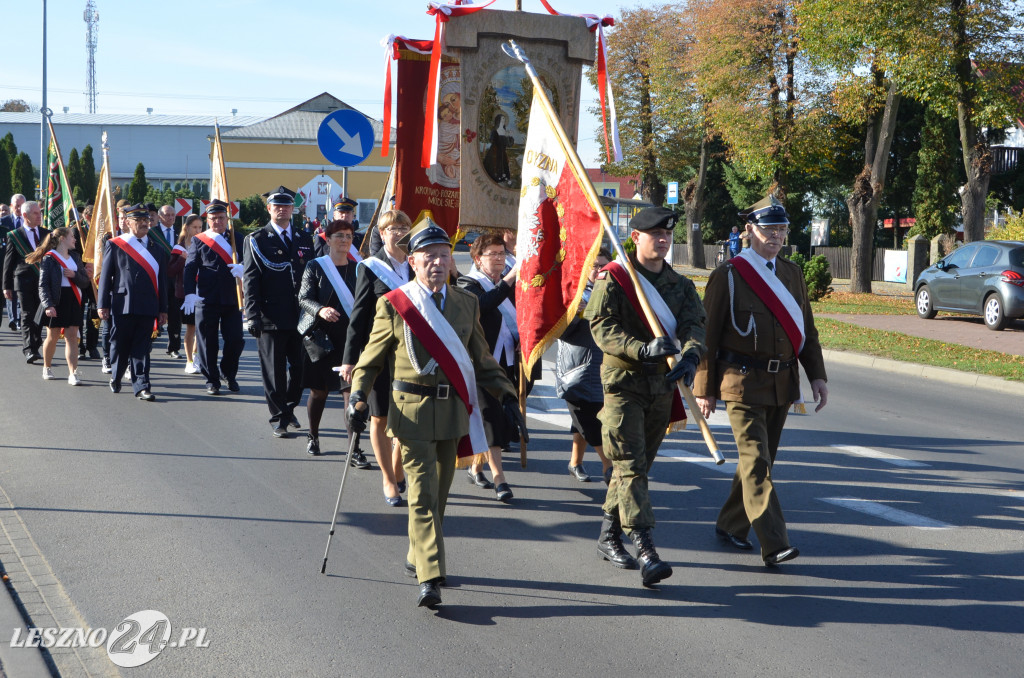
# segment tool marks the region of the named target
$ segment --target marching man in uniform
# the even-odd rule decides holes
[[[197,365],[207,379],[207,394],[219,395],[222,373],[231,392],[238,392],[239,388],[236,378],[240,356],[244,347],[241,310],[239,306],[236,279],[241,279],[244,266],[240,263],[234,263],[232,253],[236,252],[237,240],[228,229],[228,203],[214,198],[207,209],[208,230],[195,235],[190,244],[184,268],[184,302],[181,308],[185,314],[196,313]],[[224,338],[223,357],[218,367],[219,332]]]
[[[453,249],[445,231],[427,219],[425,228],[414,231],[408,241],[409,261],[416,278],[379,298],[370,337],[354,369],[348,415],[353,431],[364,430],[367,419],[366,395],[379,373],[390,367],[394,379],[391,385],[388,434],[398,438],[408,486],[410,545],[405,569],[420,582],[418,606],[432,608],[441,603],[439,588],[446,579],[446,562],[442,526],[447,498],[454,475],[457,453],[470,454],[488,449],[476,389],[483,388],[500,400],[514,432],[525,431],[512,383],[490,353],[480,322],[477,297],[448,283]]]
[[[166,322],[167,290],[162,270],[166,264],[166,252],[148,235],[150,220],[146,205],[136,204],[124,209],[128,232],[110,239],[105,243],[99,287],[98,315],[101,319],[110,321],[110,360],[112,368],[111,392],[120,393],[122,376],[130,363],[133,391],[138,399],[148,401],[154,400],[149,379],[150,357],[153,336],[158,325]]]
[[[772,479],[773,465],[790,405],[800,397],[798,361],[805,367],[818,412],[826,405],[828,396],[823,358],[800,266],[778,256],[789,229],[789,219],[783,206],[767,201],[754,206],[747,215],[746,230],[751,246],[711,273],[703,300],[707,313],[707,354],[698,371],[693,391],[705,417],[715,412],[717,399],[724,400],[738,450],[738,462],[730,493],[717,518],[716,534],[722,542],[743,551],[753,549],[746,537],[752,527],[760,543],[762,560],[770,566],[798,557],[799,552],[789,541],[781,506]]]
[[[605,355],[601,371],[605,405],[601,412],[603,449],[613,468],[604,505],[604,515],[597,552],[617,567],[634,570],[638,563],[624,548],[620,538],[624,530],[636,546],[641,567],[642,585],[649,587],[672,575],[672,568],[658,557],[651,534],[655,522],[648,491],[648,472],[671,422],[686,418],[674,383],[681,378],[690,386],[704,350],[704,310],[692,281],[672,270],[665,259],[673,240],[674,212],[657,206],[640,211],[630,222],[636,255],[629,255],[648,300],[657,315],[664,336],[656,338],[646,319],[626,268],[614,261],[599,273],[583,317],[590,320],[594,340]],[[670,372],[665,358],[681,354],[677,367]]]

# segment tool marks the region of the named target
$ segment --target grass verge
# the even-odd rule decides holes
[[[845,350],[902,361],[941,367],[1005,378],[1009,380],[1024,381],[1024,356],[976,349],[966,346],[917,337],[897,332],[870,329],[828,318],[815,318],[815,324],[819,332],[820,343],[825,349]],[[862,314],[868,311],[855,311]]]
[[[857,294],[846,292],[833,292],[817,302],[812,302],[812,308],[815,314],[828,313],[839,313],[885,315],[904,315],[917,313],[914,304],[912,297],[884,296],[872,294]]]

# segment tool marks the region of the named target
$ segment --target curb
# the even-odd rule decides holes
[[[969,388],[979,388],[1006,394],[1024,396],[1024,383],[991,376],[939,367],[899,361],[863,354],[829,349],[822,352],[826,362],[835,362],[853,366],[865,367],[902,375],[911,376]]]

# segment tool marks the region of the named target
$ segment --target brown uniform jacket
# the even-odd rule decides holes
[[[452,383],[439,366],[433,374],[419,375],[410,360],[404,321],[386,297],[380,297],[370,336],[355,365],[352,381],[352,392],[368,393],[379,371],[390,364],[393,379],[429,386]],[[388,435],[404,440],[436,441],[461,438],[469,432],[469,417],[465,406],[452,388],[448,399],[441,399],[398,391],[392,391],[388,417]],[[443,313],[466,348],[475,367],[477,387],[488,391],[500,401],[506,394],[515,397],[516,393],[504,370],[492,356],[479,321],[479,305],[475,295],[450,285],[447,290]],[[422,369],[432,357],[410,331],[413,353]]]
[[[795,350],[785,332],[774,316],[729,262],[712,271],[705,289],[704,304],[707,315],[706,330],[707,352],[698,370],[692,391],[697,396],[764,406],[785,406],[799,398],[799,372],[796,365],[771,374],[763,369],[749,369],[745,375],[737,365],[718,359],[719,349],[765,361],[776,359],[784,362],[794,359]],[[786,259],[776,257],[777,275],[797,301],[803,311],[806,341],[799,357],[809,380],[826,379],[823,357],[814,323],[805,283],[799,266]],[[743,337],[733,324],[733,315],[740,330],[746,331],[751,315],[754,320],[756,330]],[[730,310],[729,276],[734,280],[734,301]]]

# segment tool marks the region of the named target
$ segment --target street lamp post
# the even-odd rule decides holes
[[[46,65],[47,51],[47,2],[43,0],[42,5],[42,102],[40,112],[40,178],[39,199],[44,195],[46,188],[47,169],[46,160],[47,82],[47,69]]]

